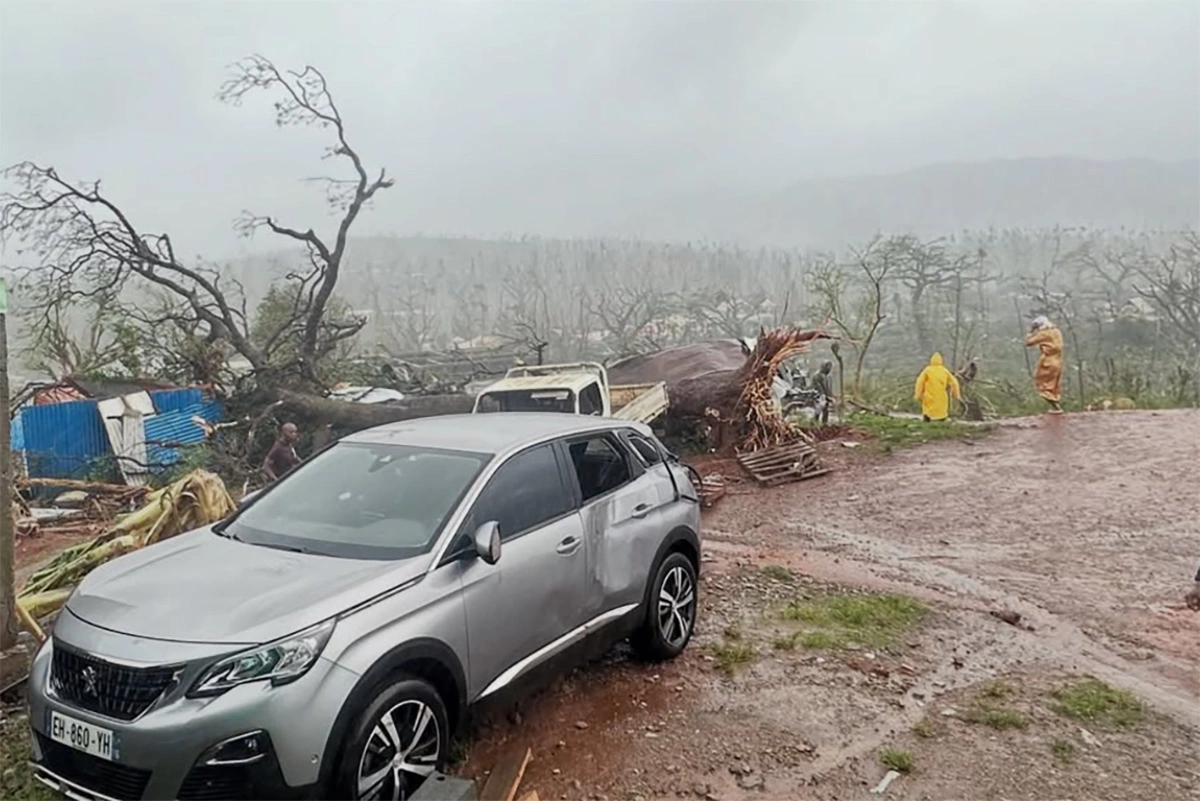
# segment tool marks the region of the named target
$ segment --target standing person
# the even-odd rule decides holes
[[[819,371],[813,378],[813,387],[819,394],[821,403],[820,414],[821,426],[828,425],[829,412],[833,402],[833,397],[831,371],[833,366],[832,361],[825,360]]]
[[[1035,318],[1025,342],[1026,347],[1039,347],[1040,355],[1034,374],[1034,383],[1039,394],[1051,407],[1050,412],[1057,414],[1062,412],[1061,401],[1061,381],[1063,362],[1063,338],[1061,332],[1046,316],[1042,315]]]
[[[295,448],[295,443],[298,438],[298,428],[294,423],[288,422],[281,427],[280,435],[264,459],[263,470],[269,481],[273,483],[295,467],[300,461]]]
[[[929,363],[919,375],[915,383],[914,398],[921,402],[923,418],[926,422],[945,420],[949,415],[949,397],[951,392],[956,399],[961,400],[961,390],[958,380],[949,369],[945,367],[940,353],[934,352]]]

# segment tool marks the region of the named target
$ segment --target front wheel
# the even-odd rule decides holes
[[[651,661],[662,661],[673,659],[686,647],[694,631],[698,605],[696,571],[690,560],[683,553],[673,552],[664,559],[653,578],[644,621],[633,639],[633,645],[640,656]]]
[[[343,751],[337,779],[338,798],[351,799],[407,799],[436,770],[446,762],[449,743],[449,724],[445,705],[437,691],[425,681],[409,677],[401,677],[382,685],[373,699],[356,718]]]

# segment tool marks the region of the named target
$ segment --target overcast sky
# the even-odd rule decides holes
[[[892,172],[943,161],[1062,155],[1098,158],[1196,158],[1200,144],[1200,3],[1146,0],[1053,2],[686,2],[673,0],[437,3],[336,0],[146,0],[142,2],[0,0],[0,161],[37,160],[78,178],[98,178],[143,227],[166,229],[187,250],[215,257],[240,250],[228,224],[245,207],[302,227],[328,223],[318,189],[298,180],[328,168],[318,160],[325,140],[319,131],[276,128],[266,94],[231,109],[213,98],[228,62],[257,51],[286,67],[319,66],[330,81],[353,143],[369,165],[386,166],[398,182],[363,220],[360,233],[589,233],[593,204],[639,203],[671,191],[780,187],[811,177]]]

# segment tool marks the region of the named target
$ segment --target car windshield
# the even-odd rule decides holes
[[[346,558],[394,560],[414,557],[430,551],[448,519],[492,455],[472,452],[440,450],[389,444],[340,443],[302,465],[240,513],[223,531],[225,535],[253,544]]]
[[[487,392],[480,397],[477,412],[574,412],[574,392],[566,389],[549,389],[547,390],[516,390]]]

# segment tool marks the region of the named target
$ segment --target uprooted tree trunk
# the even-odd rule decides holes
[[[813,340],[830,338],[823,330],[781,329],[761,331],[754,349],[740,368],[715,371],[671,383],[668,387],[671,404],[669,413],[676,423],[700,424],[715,432],[715,447],[731,445],[743,450],[754,450],[805,437],[802,430],[786,422],[773,402],[772,382],[784,362],[806,351]]]
[[[355,431],[389,423],[424,417],[450,414],[469,413],[472,409],[474,400],[472,396],[465,394],[415,396],[399,401],[383,404],[363,404],[331,399],[280,389],[278,393],[280,414],[313,424],[328,425],[340,430]]]

